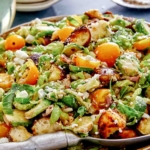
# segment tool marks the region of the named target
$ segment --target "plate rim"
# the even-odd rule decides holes
[[[121,6],[127,7],[128,8],[141,9],[150,9],[150,4],[144,5],[138,5],[132,4],[125,2],[122,0],[110,0],[113,2]]]
[[[32,3],[40,3],[38,2],[48,1],[46,0],[16,0],[16,3],[22,3],[24,4],[29,3],[27,4]]]
[[[19,5],[17,2],[16,7],[16,11],[25,12],[31,12],[43,10],[51,6],[55,3],[61,0],[45,0],[47,1],[43,1],[38,3],[32,3],[28,4],[30,3],[27,4],[23,3],[25,4],[21,3],[23,4],[19,3]]]

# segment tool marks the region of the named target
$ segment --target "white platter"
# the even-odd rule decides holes
[[[55,3],[59,1],[60,0],[46,0],[48,1],[43,1],[43,2],[26,4],[17,3],[16,8],[17,11],[24,12],[30,12],[43,10],[50,7],[51,6]]]
[[[141,9],[149,9],[150,8],[150,4],[144,4],[146,5],[142,4],[144,5],[132,4],[128,3],[123,1],[124,0],[112,0],[113,2],[117,4],[128,8]]]

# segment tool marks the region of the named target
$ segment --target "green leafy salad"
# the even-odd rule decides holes
[[[138,19],[126,18],[120,15],[116,15],[109,12],[102,14],[97,10],[90,10],[81,15],[72,15],[63,18],[58,21],[54,22],[46,20],[35,19],[30,23],[6,34],[1,35],[0,40],[0,138],[5,138],[10,142],[15,142],[24,141],[33,136],[43,134],[66,130],[70,130],[74,133],[83,137],[90,136],[98,138],[107,138],[111,139],[132,138],[143,135],[150,134],[150,64],[150,28],[143,19]]]

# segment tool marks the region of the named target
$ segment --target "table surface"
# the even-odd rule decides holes
[[[36,18],[43,18],[47,17],[63,15],[80,14],[90,9],[97,9],[101,12],[104,12],[108,10],[111,11],[116,14],[121,14],[121,15],[133,17],[138,18],[142,18],[148,21],[150,21],[150,9],[134,9],[126,8],[122,6],[120,6],[114,3],[110,0],[60,0],[60,1],[56,3],[50,7],[44,10],[35,12],[16,12],[16,16],[14,20],[14,22],[12,26],[13,27],[20,24],[31,21],[32,20]]]

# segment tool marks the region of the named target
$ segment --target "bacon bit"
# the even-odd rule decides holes
[[[105,14],[110,16],[108,17],[104,17],[105,22],[106,21],[109,21],[111,19],[109,18],[114,18],[113,13],[111,11],[107,11],[102,14],[106,15]]]
[[[68,64],[72,64],[70,63],[72,62],[70,58],[63,54],[60,56],[60,57],[62,61]]]
[[[105,101],[106,103],[105,107],[106,106],[107,109],[112,103],[112,98],[110,94],[108,95],[107,95],[105,99],[107,100]]]
[[[133,77],[129,77],[129,80],[134,82],[138,82],[140,78],[139,76],[135,76]]]
[[[54,106],[52,105],[51,105],[46,109],[45,113],[42,114],[43,117],[45,117],[51,114],[52,111]]]
[[[120,77],[119,73],[118,73],[112,69],[108,68],[99,68],[94,71],[99,74],[100,74],[100,78],[99,78],[103,85],[108,85],[110,81],[111,78],[113,82],[114,81],[115,81],[119,79]]]
[[[132,23],[125,27],[132,29],[133,29],[133,25],[135,20],[135,18],[127,17],[122,18],[130,22],[130,23]]]
[[[51,43],[51,41],[49,37],[45,37],[43,43],[45,46]]]

